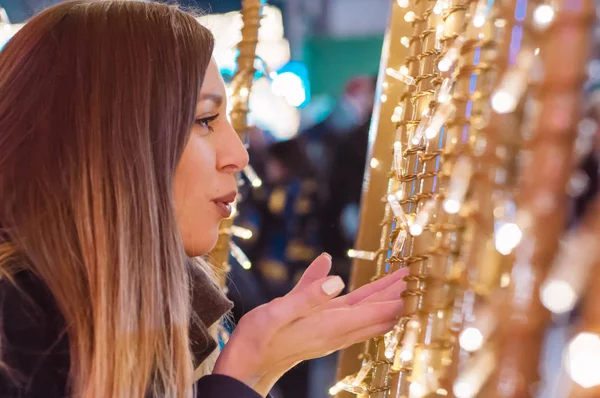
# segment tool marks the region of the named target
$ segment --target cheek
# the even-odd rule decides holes
[[[192,136],[184,151],[175,173],[173,186],[176,217],[186,253],[190,256],[197,256],[205,254],[210,251],[215,244],[218,236],[218,228],[220,219],[214,205],[211,201],[211,187],[215,184],[216,170],[213,151],[203,137]]]

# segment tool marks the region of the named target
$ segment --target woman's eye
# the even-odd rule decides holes
[[[211,123],[217,119],[219,115],[220,114],[216,114],[216,115],[208,117],[203,118],[199,118],[195,120],[195,124],[196,124],[203,128],[208,130],[208,131],[213,133],[214,129],[211,125]]]

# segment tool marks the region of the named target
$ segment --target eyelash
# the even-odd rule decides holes
[[[204,128],[208,129],[209,132],[213,132],[214,128],[210,125],[210,123],[216,120],[219,116],[219,114],[216,114],[216,115],[208,117],[196,119],[194,123]]]

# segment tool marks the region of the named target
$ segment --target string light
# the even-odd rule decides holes
[[[562,314],[572,310],[583,293],[588,281],[589,274],[597,259],[599,254],[598,244],[594,234],[586,231],[579,231],[570,234],[565,238],[545,280],[540,288],[540,298],[544,306],[555,314]]]
[[[396,354],[394,357],[394,363],[392,366],[392,370],[398,370],[402,368],[402,364],[413,360],[415,349],[421,328],[421,324],[417,318],[413,316],[406,324],[404,335],[400,349],[396,350]]]
[[[490,305],[486,305],[478,309],[473,319],[465,329],[459,334],[459,343],[462,348],[467,351],[470,352],[478,351],[487,340],[497,326],[497,317]]]
[[[444,36],[444,26],[443,24],[439,24],[436,28],[435,39],[435,49],[437,50],[441,50],[443,45],[442,43],[442,39]]]
[[[419,124],[410,142],[415,146],[420,144],[422,140],[425,135],[425,131],[430,121],[430,112],[431,112],[430,108],[426,108],[422,113],[421,119]]]
[[[448,48],[448,49],[438,64],[438,69],[442,72],[448,72],[454,65],[457,61],[460,55],[461,50],[464,45],[466,41],[463,36],[458,36],[455,40],[451,47]]]
[[[395,141],[394,143],[393,166],[396,172],[397,177],[400,178],[402,174],[402,170],[404,170],[404,166],[406,162],[404,157],[403,154],[403,150],[402,145],[400,141]]]
[[[404,105],[400,104],[395,107],[392,117],[391,118],[391,119],[393,123],[398,123],[403,120],[405,108],[404,109]]]
[[[491,99],[491,105],[494,111],[500,114],[505,114],[514,112],[519,102],[527,89],[527,85],[528,77],[534,62],[534,50],[530,51],[530,49],[526,48],[520,51],[517,60],[517,65],[508,70],[503,77],[498,87],[494,92]]]
[[[406,13],[404,18],[406,22],[410,23],[414,22],[416,18],[416,14],[412,11],[410,11]]]
[[[425,135],[427,139],[432,139],[436,137],[443,126],[447,121],[453,114],[455,110],[455,105],[451,102],[447,101],[440,104],[437,108],[428,126],[425,130]]]
[[[353,385],[354,377],[352,376],[346,376],[345,378],[338,382],[334,386],[329,389],[329,394],[333,396],[338,394],[342,391],[346,391],[357,395],[364,394],[367,390],[364,384],[358,385]]]
[[[253,232],[249,229],[238,226],[233,225],[232,227],[231,225],[231,231],[233,235],[242,239],[247,240],[251,239],[253,235]]]
[[[386,73],[391,77],[396,79],[410,86],[415,85],[416,81],[412,76],[408,75],[408,70],[405,66],[400,69],[401,70],[396,70],[392,68],[388,68],[386,69]]]
[[[458,398],[472,398],[476,396],[485,382],[486,382],[495,367],[495,360],[494,355],[490,350],[485,350],[475,355],[458,377],[453,385],[453,389],[454,395]]]
[[[368,360],[363,363],[363,364],[361,368],[352,382],[352,385],[356,387],[361,386],[364,380],[374,366],[374,362],[372,360]]]
[[[254,169],[253,168],[249,163],[243,170],[243,172],[246,176],[254,188],[258,188],[262,186],[262,181],[258,176]]]
[[[417,214],[415,222],[411,224],[409,230],[412,236],[417,236],[421,235],[425,227],[429,221],[432,215],[436,208],[437,201],[433,198],[428,201],[425,204]]]
[[[400,254],[404,247],[408,235],[405,229],[401,228],[398,233],[398,235],[395,240],[392,249],[392,254],[393,256],[397,256]]]
[[[403,8],[407,8],[409,5],[409,0],[397,0],[397,3],[399,7]]]
[[[389,194],[387,198],[388,203],[390,206],[394,215],[400,224],[403,229],[408,229],[409,225],[409,220],[400,203],[399,202],[397,195],[393,194]]]
[[[487,0],[479,0],[472,20],[473,26],[479,28],[483,27],[487,18],[489,8]]]
[[[442,0],[437,0],[433,8],[433,13],[437,15],[441,15],[444,10],[444,1]]]
[[[349,249],[347,253],[348,257],[358,259],[366,260],[371,261],[375,260],[376,256],[376,252],[366,251],[361,250]]]
[[[410,39],[407,37],[402,37],[400,41],[401,41],[401,44],[407,48],[409,48],[410,44]]]
[[[568,343],[564,357],[565,370],[572,380],[584,388],[590,388],[600,385],[600,336],[594,333],[582,332],[577,335]]]
[[[374,169],[378,168],[380,164],[379,160],[375,158],[372,158],[370,161],[370,167]]]
[[[393,329],[384,336],[384,344],[385,348],[384,353],[385,357],[390,360],[394,358],[399,342],[399,338],[403,330],[403,324],[404,323],[400,322],[395,325]]]
[[[445,78],[439,88],[436,97],[437,102],[441,103],[445,103],[447,102],[451,99],[451,95],[453,87],[454,87],[454,83],[453,79],[449,78]]]
[[[456,162],[450,181],[446,198],[443,203],[443,207],[446,212],[450,214],[454,214],[458,213],[462,205],[466,193],[468,189],[473,171],[473,167],[470,159],[466,157],[461,157]]]
[[[246,255],[240,247],[236,245],[233,241],[229,241],[230,252],[232,256],[244,269],[248,270],[250,269],[252,264]]]

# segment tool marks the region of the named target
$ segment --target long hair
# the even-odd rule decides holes
[[[157,396],[175,398],[192,395],[193,364],[189,346],[190,300],[189,258],[185,255],[174,212],[172,188],[173,176],[189,136],[200,88],[213,51],[213,36],[190,15],[168,5],[131,1],[72,1],[49,8],[32,19],[13,37],[0,54],[0,222],[7,240],[26,260],[22,266],[42,280],[50,290],[66,320],[70,344],[70,395],[89,398]]]

